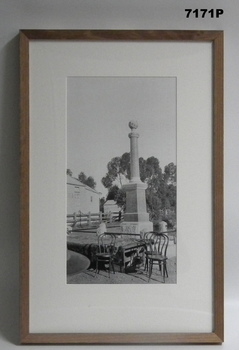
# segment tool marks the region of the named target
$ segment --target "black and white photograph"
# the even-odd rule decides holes
[[[176,97],[177,79],[173,77],[73,77],[67,78],[67,145],[66,176],[67,198],[66,228],[67,250],[67,284],[177,284],[177,214],[176,141]]]

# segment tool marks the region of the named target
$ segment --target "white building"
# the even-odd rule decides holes
[[[93,213],[99,213],[99,200],[101,193],[97,191],[82,183],[77,179],[68,175],[67,176],[67,214],[71,214],[80,212],[86,214],[90,212]]]

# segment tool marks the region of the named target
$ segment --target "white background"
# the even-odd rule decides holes
[[[0,68],[1,72],[0,89],[0,155],[1,159],[0,200],[1,205],[0,216],[1,227],[0,258],[0,329],[1,335],[0,344],[3,349],[14,349],[18,343],[19,325],[18,317],[19,299],[19,62],[18,53],[19,45],[17,36],[19,29],[27,28],[32,29],[141,29],[217,29],[225,31],[225,342],[222,349],[236,349],[239,343],[238,326],[239,312],[238,245],[238,233],[239,221],[237,196],[239,192],[237,177],[239,168],[238,155],[239,151],[238,127],[239,119],[237,115],[239,109],[238,88],[239,69],[238,64],[238,34],[239,26],[238,22],[239,4],[235,1],[184,1],[132,0],[110,1],[103,0],[99,2],[91,0],[86,1],[72,0],[63,1],[43,0],[35,1],[25,0],[0,0]],[[224,15],[219,19],[186,19],[184,9],[189,8],[224,8]],[[208,346],[188,346],[193,349],[206,348]],[[55,348],[42,345],[36,349]],[[184,348],[184,346],[170,346],[170,349],[179,348]],[[63,346],[64,349],[69,349],[73,346]],[[133,346],[129,348],[139,348]]]

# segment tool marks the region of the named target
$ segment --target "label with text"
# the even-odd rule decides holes
[[[185,9],[186,14],[186,18],[218,18],[224,14],[224,10],[222,9]]]

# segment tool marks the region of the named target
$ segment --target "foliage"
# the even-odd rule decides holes
[[[119,187],[117,185],[113,185],[113,186],[109,188],[107,198],[107,200],[114,200],[119,190]]]
[[[119,207],[121,207],[124,212],[126,208],[126,193],[123,189],[119,189],[114,199],[115,199],[115,200]]]
[[[147,182],[151,179],[156,179],[160,180],[162,176],[162,171],[159,164],[159,160],[153,156],[146,159],[145,161],[142,157],[139,159],[140,177],[141,181],[143,182]]]
[[[175,163],[169,163],[169,164],[165,166],[164,170],[164,174],[165,182],[168,184],[172,184],[176,183],[176,165],[173,164]]]
[[[111,160],[107,165],[107,170],[108,170],[105,176],[101,180],[103,185],[107,188],[109,188],[113,186],[113,184],[118,184],[121,188],[124,182],[125,184],[125,180],[130,178],[130,155],[129,153],[125,153],[120,157],[115,157],[111,159]]]
[[[96,186],[96,182],[95,182],[93,177],[91,176],[87,177],[84,172],[81,172],[78,176],[79,181],[80,181],[84,184],[92,188],[93,189],[95,189]]]
[[[71,170],[72,169],[67,169],[66,172],[67,175],[72,176],[73,174]]]

